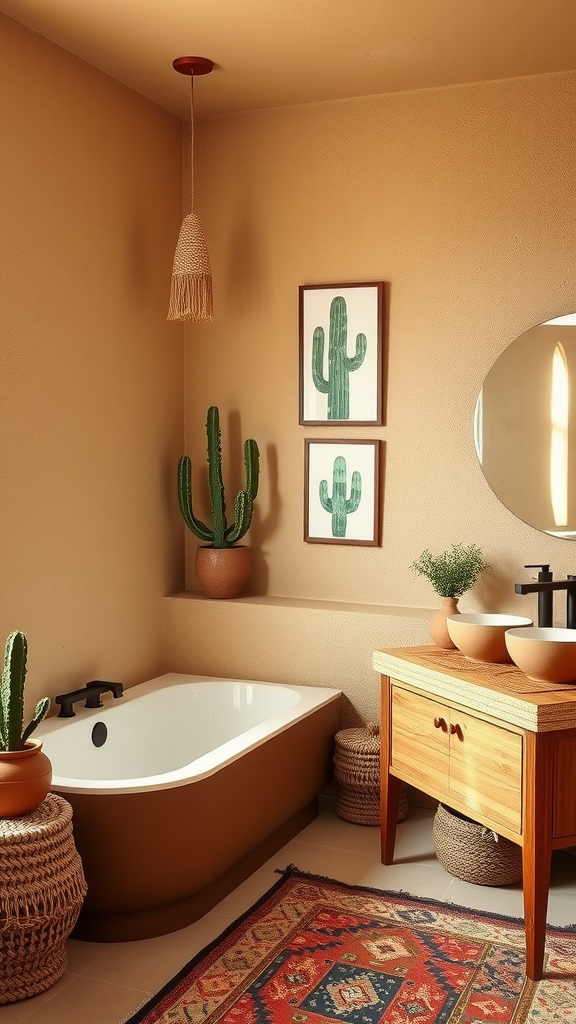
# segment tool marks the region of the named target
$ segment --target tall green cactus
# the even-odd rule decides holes
[[[216,548],[231,547],[244,536],[250,527],[253,513],[253,503],[258,493],[259,475],[259,450],[255,439],[249,439],[244,442],[244,458],[246,478],[246,487],[237,494],[234,501],[234,522],[227,524],[221,461],[221,439],[218,408],[214,405],[208,409],[206,428],[207,436],[208,479],[212,519],[212,529],[195,516],[192,507],[192,482],[191,461],[188,456],[181,456],[178,466],[178,492],[180,511],[189,529],[201,540]]]
[[[360,505],[362,486],[362,480],[360,472],[354,471],[352,475],[350,498],[346,499],[346,482],[347,472],[346,461],[343,456],[337,456],[334,461],[333,466],[332,497],[328,497],[328,485],[327,480],[321,480],[319,486],[319,496],[323,508],[332,515],[332,536],[342,538],[346,537],[347,515],[356,511]]]
[[[327,419],[349,420],[349,374],[361,366],[365,357],[367,346],[366,334],[360,333],[356,336],[355,356],[347,357],[347,311],[345,299],[341,296],[335,296],[331,302],[330,313],[328,356],[328,379],[324,379],[323,370],[325,333],[322,327],[316,327],[313,334],[312,361],[312,374],[315,387],[320,392],[328,395]]]
[[[24,692],[27,658],[27,637],[20,631],[14,631],[8,636],[5,647],[4,665],[0,685],[0,751],[17,751],[23,749],[27,740],[35,728],[46,715],[50,705],[50,698],[44,697],[36,705],[33,718],[23,731],[24,707]]]

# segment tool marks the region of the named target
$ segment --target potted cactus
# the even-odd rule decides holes
[[[178,466],[178,493],[180,510],[186,524],[193,534],[204,543],[197,549],[195,563],[196,575],[205,593],[211,598],[232,598],[240,596],[248,580],[250,569],[250,548],[238,543],[245,535],[251,525],[254,501],[257,495],[259,480],[259,451],[256,441],[250,438],[244,442],[244,455],[246,486],[236,494],[234,502],[234,519],[227,522],[222,470],[221,438],[218,407],[212,406],[208,410],[206,427],[207,441],[208,481],[212,522],[211,527],[198,519],[192,509],[192,468],[189,456],[181,456]]]
[[[24,728],[24,692],[27,662],[27,637],[20,631],[14,631],[8,636],[5,647],[4,663],[0,684],[0,817],[16,817],[33,811],[43,800],[49,790],[52,776],[51,763],[43,751],[41,741],[30,739],[31,734],[47,713],[51,701],[47,696],[38,701],[31,721]]]

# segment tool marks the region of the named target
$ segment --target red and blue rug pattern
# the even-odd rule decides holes
[[[303,874],[290,867],[270,892],[219,939],[186,966],[156,997],[129,1019],[131,1024],[406,1024],[576,1024],[576,930],[554,928],[548,931],[545,978],[536,984],[525,979],[524,922],[396,893],[376,891]]]

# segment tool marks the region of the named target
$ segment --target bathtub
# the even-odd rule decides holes
[[[151,937],[181,928],[202,916],[314,818],[318,810],[318,796],[331,777],[333,739],[341,724],[340,690],[169,673],[127,689],[119,700],[104,695],[104,707],[91,710],[77,704],[74,719],[48,718],[35,731],[53,765],[52,790],[72,803],[74,838],[83,863],[88,892],[74,936],[93,941],[124,941]]]

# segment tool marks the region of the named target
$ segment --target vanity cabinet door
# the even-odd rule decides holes
[[[391,694],[391,737],[390,766],[401,778],[450,805],[451,801],[461,810],[468,809],[473,817],[477,813],[520,834],[522,830],[522,771],[523,735],[454,709],[440,702],[405,689],[394,681]]]
[[[413,693],[393,684],[391,695],[391,717],[392,721],[390,762],[393,769],[397,769],[400,775],[416,787],[424,790],[441,799],[446,799],[449,791],[449,758],[450,754],[449,731],[449,709],[440,703]]]
[[[521,834],[522,829],[522,763],[523,735],[459,711],[452,710],[450,720],[450,793],[469,808],[473,817],[476,812]]]

